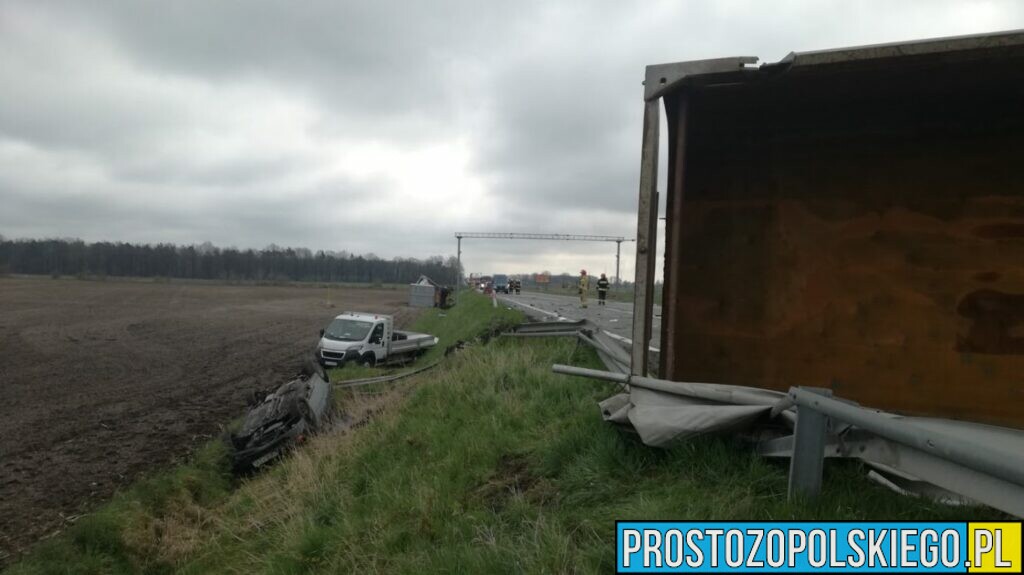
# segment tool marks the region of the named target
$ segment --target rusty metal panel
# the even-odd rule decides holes
[[[651,336],[651,314],[653,307],[655,258],[657,239],[658,194],[656,188],[658,168],[658,158],[660,111],[661,103],[657,100],[645,102],[641,163],[641,175],[638,206],[638,222],[634,293],[634,318],[632,331],[634,343],[631,354],[631,373],[638,375],[646,375],[648,371],[649,347]]]
[[[696,88],[665,96],[671,144],[661,370],[664,379],[728,383],[784,390],[796,385],[825,387],[842,397],[885,410],[976,421],[1024,428],[1024,70],[1023,54],[1003,51],[980,61],[943,57],[906,66],[874,64],[868,68],[821,69],[820,73],[780,74],[745,84]],[[677,113],[685,96],[687,114]]]
[[[1024,42],[1024,30],[1009,30],[989,33],[878,44],[817,51],[789,53],[781,62],[799,66],[818,66],[872,60],[886,61],[899,58],[947,55],[972,58],[975,51],[1009,48],[1019,48]]]

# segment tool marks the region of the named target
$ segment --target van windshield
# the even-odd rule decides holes
[[[367,335],[373,327],[373,323],[369,322],[350,319],[336,318],[332,322],[324,331],[324,337],[331,340],[342,341],[362,341]]]

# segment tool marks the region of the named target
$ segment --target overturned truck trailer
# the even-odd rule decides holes
[[[783,401],[798,405],[797,433],[762,444],[763,454],[789,456],[797,444],[791,483],[813,493],[816,473],[802,479],[804,453],[862,457],[904,484],[931,483],[1022,516],[1024,510],[1024,324],[1024,31],[791,54],[778,62],[758,65],[755,57],[742,57],[648,66],[646,73],[632,369],[634,376],[646,376],[656,246],[658,128],[663,105],[668,133],[664,281],[659,375],[663,380],[735,385],[787,393]],[[800,442],[799,419],[823,429],[827,437],[816,443]],[[852,402],[866,413],[883,409],[886,421],[864,420],[833,406]],[[811,401],[802,385],[844,401]],[[841,446],[844,432],[856,440],[857,453]],[[965,461],[962,453],[980,453],[988,463]]]

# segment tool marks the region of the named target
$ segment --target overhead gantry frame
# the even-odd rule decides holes
[[[461,271],[461,243],[463,238],[490,239],[531,240],[576,241],[616,242],[616,284],[621,283],[620,268],[621,244],[625,242],[631,242],[636,240],[619,236],[593,235],[565,234],[512,233],[496,232],[455,232],[458,244],[457,255],[459,268]]]

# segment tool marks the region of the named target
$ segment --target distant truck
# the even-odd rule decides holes
[[[507,275],[501,274],[497,274],[493,276],[493,287],[494,291],[507,294],[509,293],[509,279]]]
[[[320,331],[320,339],[316,352],[317,360],[325,367],[341,367],[350,362],[373,366],[380,364],[400,362],[415,358],[437,344],[439,338],[426,334],[395,330],[392,316],[388,315],[352,312],[346,312],[339,315],[325,328]]]

